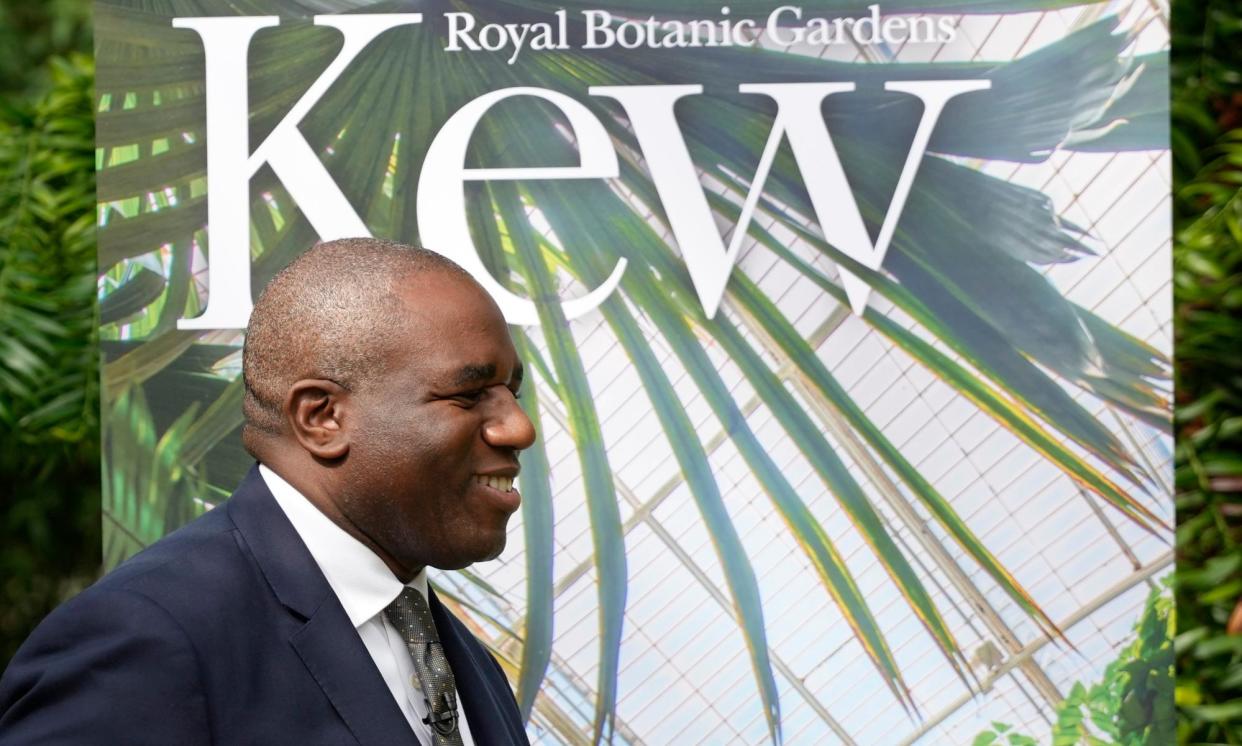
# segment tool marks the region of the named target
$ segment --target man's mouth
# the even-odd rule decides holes
[[[512,492],[514,479],[512,477],[475,475],[475,481],[483,485],[502,492]]]

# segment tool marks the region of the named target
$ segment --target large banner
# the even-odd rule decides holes
[[[423,245],[453,258],[481,281],[502,307],[529,372],[525,406],[541,437],[522,457],[521,505],[503,558],[431,580],[504,665],[536,743],[898,743],[1167,742],[1172,727],[1170,609],[1162,581],[1171,568],[1171,289],[1166,16],[1150,1],[972,0],[806,3],[618,0],[610,3],[252,0],[236,3],[105,1],[96,6],[101,332],[104,360],[104,550],[109,567],[225,499],[253,463],[241,446],[240,346],[253,299],[274,274],[317,240],[368,234]]]

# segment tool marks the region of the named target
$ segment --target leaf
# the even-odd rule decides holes
[[[1185,708],[1187,713],[1198,719],[1210,722],[1217,722],[1236,719],[1242,716],[1242,700],[1223,703]]]
[[[601,649],[593,730],[595,742],[612,739],[616,695],[616,681],[626,595],[626,562],[617,497],[597,418],[582,362],[559,304],[540,304],[538,308],[543,331],[546,336],[557,378],[561,383],[564,403],[569,411],[570,430],[578,449],[585,485],[595,550],[594,556],[600,597]],[[510,236],[519,255],[524,259],[523,276],[536,297],[554,297],[547,268],[528,234],[511,232]]]
[[[697,435],[662,368],[646,344],[638,327],[616,302],[606,304],[602,310],[629,354],[667,434],[672,449],[711,536],[733,597],[735,613],[744,635],[763,703],[763,708],[773,742],[780,742],[780,711],[776,684],[771,669],[757,581],[739,537],[731,522]],[[559,233],[570,237],[582,238],[581,233],[553,217]]]
[[[100,304],[100,324],[116,323],[141,311],[163,294],[166,286],[165,279],[160,275],[140,266],[128,281],[104,297]]]
[[[724,387],[716,380],[709,386],[704,376],[715,370],[708,362],[690,362],[699,355],[691,345],[675,345],[675,351],[686,358],[722,421],[727,424],[743,454],[784,518],[794,529],[866,650],[900,701],[905,701],[908,696],[888,649],[845,566],[820,527],[788,484],[776,476],[779,472],[744,423],[746,418],[731,405],[731,397],[719,391]],[[748,378],[768,399],[774,412],[796,411],[796,407],[783,399],[789,395],[755,357],[753,351],[731,337],[718,337],[736,360],[743,361]],[[624,281],[633,298],[652,313],[657,323],[668,324],[670,319],[683,315],[691,318],[697,312],[683,306],[678,314],[661,313],[655,298],[684,297],[690,293],[683,287],[668,293],[653,294],[650,289],[661,285],[654,277],[640,275],[642,268],[636,268]],[[592,236],[604,235],[603,226],[587,226],[575,231],[567,222],[559,222],[558,233],[572,239],[579,250],[593,246]],[[632,244],[639,245],[651,228],[635,220],[624,226]],[[805,421],[800,434],[803,440],[811,437],[822,443],[822,437]],[[809,456],[814,464],[829,450],[825,444]],[[852,479],[842,471],[834,472],[842,481],[828,484],[852,484]],[[683,333],[672,334],[667,325],[663,328],[670,339],[694,337]],[[708,328],[714,334],[723,328],[718,321]],[[607,214],[608,210],[596,209],[591,214]],[[556,199],[567,199],[569,194],[560,193]],[[899,554],[894,561],[904,563]],[[859,507],[865,515],[870,510]]]
[[[550,468],[543,438],[539,437],[532,446],[521,453],[521,505],[525,543],[526,587],[526,609],[523,630],[525,640],[522,650],[516,697],[524,720],[529,721],[537,693],[542,683],[551,658],[554,620],[553,567],[553,536],[554,524]],[[540,420],[537,388],[532,380],[523,390],[521,404],[538,433],[543,433]],[[520,360],[530,359],[533,346],[525,334],[519,331],[514,336]]]

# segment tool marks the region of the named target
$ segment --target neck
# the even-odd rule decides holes
[[[321,485],[320,481],[308,479],[303,476],[308,470],[291,468],[286,464],[282,464],[280,458],[267,457],[261,462],[296,489],[306,499],[331,521],[360,542],[380,558],[398,580],[403,584],[407,584],[425,568],[421,566],[407,567],[401,563],[365,532],[342,510],[332,495],[332,490]]]

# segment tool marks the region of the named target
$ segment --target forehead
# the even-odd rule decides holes
[[[425,366],[441,373],[452,373],[465,366],[495,365],[510,368],[516,363],[516,355],[507,325],[497,305],[483,289],[471,280],[442,271],[425,271],[399,281],[398,294],[405,323],[398,334],[397,355],[412,354]]]

